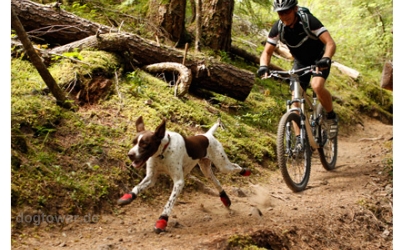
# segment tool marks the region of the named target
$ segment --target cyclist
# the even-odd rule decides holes
[[[258,76],[263,78],[268,76],[270,63],[273,52],[279,40],[287,45],[294,59],[293,69],[297,69],[311,65],[317,65],[318,69],[313,73],[313,77],[309,74],[300,77],[300,84],[305,91],[309,85],[311,80],[311,86],[315,92],[321,104],[327,112],[327,123],[329,127],[329,132],[328,137],[331,139],[337,136],[338,127],[337,124],[338,121],[337,116],[333,109],[332,98],[331,94],[325,87],[325,82],[330,72],[331,63],[331,59],[334,54],[336,49],[336,45],[329,32],[318,19],[309,13],[307,13],[309,24],[309,28],[317,39],[315,40],[309,36],[305,29],[298,13],[298,0],[274,0],[273,6],[275,11],[277,11],[280,20],[276,21],[270,30],[266,44],[260,58],[260,66],[257,72]],[[300,131],[296,128],[296,134],[299,135]],[[290,86],[293,92],[294,86]],[[297,142],[300,142],[298,135]]]

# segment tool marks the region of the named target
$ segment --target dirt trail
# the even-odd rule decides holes
[[[314,154],[311,177],[307,190],[301,193],[293,193],[285,186],[279,171],[273,172],[269,183],[254,183],[240,189],[224,186],[232,201],[231,212],[224,208],[218,197],[203,193],[196,192],[184,193],[179,199],[168,225],[168,232],[157,235],[151,230],[168,197],[162,197],[152,205],[136,202],[122,209],[120,215],[102,215],[99,221],[95,223],[73,222],[62,228],[43,225],[26,229],[23,234],[13,236],[13,249],[20,249],[187,249],[227,249],[227,239],[233,235],[242,235],[242,241],[246,239],[244,235],[251,236],[253,242],[258,242],[258,246],[270,249],[392,249],[393,230],[392,217],[393,188],[381,161],[393,153],[388,145],[392,136],[392,127],[367,118],[358,130],[349,135],[340,135],[337,168],[331,172],[325,171]]]

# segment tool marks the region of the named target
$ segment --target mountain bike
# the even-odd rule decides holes
[[[305,190],[309,181],[311,169],[311,160],[312,152],[318,151],[321,164],[328,171],[335,169],[337,159],[338,145],[337,136],[331,139],[328,138],[328,131],[329,127],[326,123],[326,112],[318,100],[315,92],[312,90],[312,96],[302,89],[299,79],[302,75],[309,74],[318,69],[315,65],[301,68],[301,69],[285,71],[270,71],[268,78],[273,77],[288,81],[294,85],[293,99],[286,101],[286,112],[281,118],[279,122],[277,136],[277,153],[278,163],[281,173],[286,184],[293,192],[299,192]],[[300,138],[296,138],[296,130],[300,132]]]

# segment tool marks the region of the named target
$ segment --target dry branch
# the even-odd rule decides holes
[[[151,73],[166,72],[164,71],[171,72],[177,72],[179,73],[179,77],[177,81],[175,83],[175,96],[180,97],[184,96],[188,91],[192,80],[192,75],[190,70],[182,64],[178,63],[168,62],[164,62],[166,63],[160,63],[149,65],[143,68],[147,71]],[[179,92],[178,90],[179,87]]]

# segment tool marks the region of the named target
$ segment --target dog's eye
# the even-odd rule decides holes
[[[145,141],[141,140],[139,143],[139,147],[144,148],[145,149],[149,147],[149,143]]]

